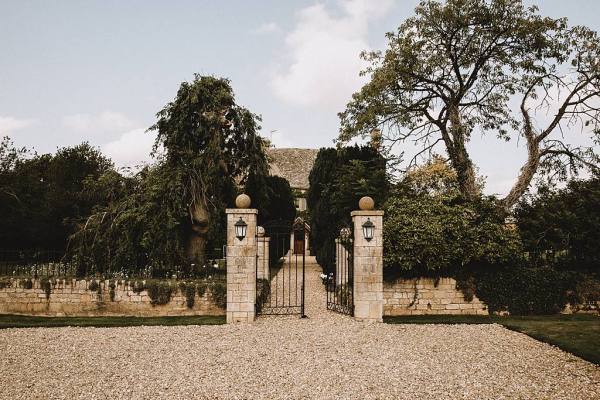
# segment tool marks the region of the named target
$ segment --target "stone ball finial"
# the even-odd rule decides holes
[[[264,227],[260,226],[258,226],[257,229],[257,236],[262,237],[266,236],[265,235],[265,231]]]
[[[241,209],[245,209],[250,208],[251,202],[251,200],[249,196],[245,194],[241,194],[236,197],[235,203],[237,208]]]
[[[374,201],[372,198],[368,196],[363,196],[359,201],[359,209],[362,210],[373,210],[374,208]]]

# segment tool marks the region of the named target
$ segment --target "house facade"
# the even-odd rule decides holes
[[[307,202],[306,198],[309,187],[309,176],[319,149],[299,148],[270,148],[267,152],[270,159],[270,174],[284,178],[289,182],[294,195],[294,200],[298,216],[294,223],[294,227],[302,227],[302,229],[293,229],[290,236],[290,248],[294,254],[304,253],[310,255],[310,227],[306,221],[300,216],[307,210]]]

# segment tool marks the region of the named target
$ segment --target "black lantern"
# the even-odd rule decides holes
[[[369,217],[366,222],[362,225],[363,233],[364,238],[368,241],[372,240],[374,235],[374,231],[375,225],[370,221]]]
[[[247,230],[247,224],[243,221],[241,217],[240,217],[238,221],[234,224],[236,237],[241,241],[245,238]]]

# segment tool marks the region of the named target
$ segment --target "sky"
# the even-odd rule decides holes
[[[237,102],[262,117],[262,135],[279,147],[331,147],[339,129],[338,113],[366,80],[358,75],[365,65],[358,56],[362,50],[384,50],[386,45],[385,33],[394,30],[412,13],[418,0],[352,0],[156,1],[148,0],[56,1],[0,0],[0,136],[9,135],[16,145],[34,148],[38,153],[53,152],[58,148],[88,141],[113,159],[118,166],[134,165],[149,161],[154,136],[145,130],[155,122],[155,114],[174,97],[181,81],[192,81],[194,73],[230,78]],[[475,136],[468,146],[481,175],[486,177],[486,192],[502,195],[508,191],[526,155],[523,143],[505,143]],[[568,17],[571,24],[581,24],[600,31],[600,2],[595,0],[529,0],[526,4],[537,4],[543,14],[553,17]]]

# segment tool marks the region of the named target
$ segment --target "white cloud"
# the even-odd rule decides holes
[[[31,119],[19,119],[11,117],[6,117],[0,116],[0,135],[6,135],[11,133],[17,130],[25,128],[32,125],[36,121]]]
[[[150,155],[156,136],[154,132],[148,132],[143,128],[138,128],[126,132],[117,139],[106,144],[101,147],[102,152],[113,160],[117,167],[134,167],[144,163],[148,163],[152,160]]]
[[[288,103],[308,107],[314,107],[334,111],[341,111],[354,91],[358,90],[365,81],[365,77],[360,77],[359,73],[366,66],[359,56],[361,50],[368,50],[368,27],[370,22],[385,15],[391,8],[393,1],[348,0],[338,2],[342,15],[335,15],[322,4],[316,4],[299,11],[295,28],[286,37],[286,44],[288,49],[289,65],[272,78],[271,87],[277,97]]]
[[[84,114],[86,113],[69,115],[62,118],[62,122],[63,126],[71,130],[79,132],[90,131],[99,132],[106,132],[123,131],[133,129],[135,125],[135,123],[123,114],[111,111],[105,111],[98,114]]]
[[[278,24],[274,22],[269,22],[261,25],[257,28],[252,31],[253,33],[258,34],[265,34],[272,33],[280,31],[280,28]]]

